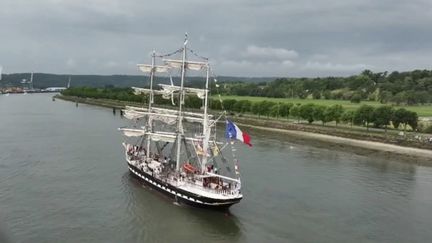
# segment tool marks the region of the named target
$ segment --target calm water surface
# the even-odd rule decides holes
[[[229,214],[189,208],[185,206],[177,206],[163,196],[142,186],[129,175],[123,156],[122,137],[115,129],[128,123],[109,109],[90,106],[57,100],[53,102],[50,95],[42,94],[0,96],[0,234],[5,235],[10,242],[356,242],[432,242],[432,168],[417,166],[379,158],[361,156],[346,152],[309,146],[285,135],[250,130],[254,144],[254,148],[240,147],[238,155],[241,165],[244,198],[241,203],[232,207]]]

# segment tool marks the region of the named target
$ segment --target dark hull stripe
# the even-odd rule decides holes
[[[243,198],[229,199],[218,199],[210,198],[195,194],[181,189],[173,186],[168,183],[158,179],[148,174],[141,171],[136,167],[130,164],[128,164],[130,172],[137,178],[142,182],[163,193],[171,198],[176,199],[181,202],[197,207],[211,208],[216,209],[226,209],[232,205],[239,202]]]

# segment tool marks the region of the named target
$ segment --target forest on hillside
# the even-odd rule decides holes
[[[421,104],[432,103],[432,70],[417,70],[406,72],[379,72],[375,73],[369,70],[365,70],[359,74],[347,77],[290,78],[279,78],[269,82],[253,83],[241,82],[227,83],[221,87],[221,92],[227,95],[250,96],[285,98],[300,98],[350,100],[355,103],[365,100],[378,101],[384,104],[389,103],[414,105],[415,104]]]
[[[141,87],[148,86],[149,82],[149,76],[144,74],[142,75],[80,75],[58,74],[34,73],[33,82],[33,86],[36,88],[59,87],[65,87],[67,84],[70,77],[71,81],[71,87],[93,87],[97,88],[110,87],[130,87],[134,86]],[[21,81],[24,79],[30,81],[31,73],[17,73],[13,74],[3,74],[0,83],[0,87],[18,87],[22,86]],[[217,79],[222,82],[240,82],[253,83],[266,82],[276,79],[274,78],[264,77],[260,78],[250,77],[239,77],[221,76]],[[190,86],[198,87],[203,85],[203,77],[188,77],[187,81]],[[156,83],[168,83],[170,82],[168,77],[156,77]],[[179,83],[179,78],[177,77],[173,77],[174,83]]]
[[[216,78],[221,84],[218,92],[225,95],[250,96],[282,98],[319,99],[349,100],[352,102],[357,103],[363,100],[378,101],[384,104],[388,103],[414,105],[432,103],[432,70],[418,70],[403,72],[373,72],[369,70],[365,70],[359,74],[346,77],[287,78],[263,78],[229,77],[221,76]],[[54,86],[66,86],[70,76],[72,87],[129,87],[134,86],[143,87],[148,86],[148,77],[141,75],[66,75],[34,73],[34,88],[44,88]],[[30,73],[21,73],[17,74],[4,74],[0,83],[0,87],[19,86],[22,79],[30,79]],[[203,79],[196,77],[189,77],[186,81],[188,86],[197,87],[203,87]],[[169,83],[169,79],[165,77],[156,78],[156,83]],[[173,77],[174,83],[179,83],[179,77]],[[216,89],[215,82],[211,82],[212,90]]]

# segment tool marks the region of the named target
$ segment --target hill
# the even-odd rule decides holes
[[[105,87],[109,86],[118,87],[145,86],[148,82],[148,77],[144,75],[78,75],[58,74],[34,73],[33,84],[35,88],[39,88],[54,87],[54,86],[61,87],[66,86],[70,76],[71,79],[71,87],[80,87],[84,86],[89,87]],[[21,86],[21,81],[24,79],[30,80],[31,73],[15,73],[13,74],[3,74],[2,79],[0,82],[0,87]],[[248,77],[240,77],[218,76],[217,79],[222,82],[240,82],[251,83],[268,82],[275,79],[271,77],[254,78]],[[202,82],[202,78],[197,78],[191,77],[187,79],[191,83]],[[169,78],[158,78],[156,82],[169,82]],[[178,82],[178,78],[174,78],[174,82]]]

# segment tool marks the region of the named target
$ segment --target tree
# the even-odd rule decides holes
[[[251,111],[251,101],[248,100],[244,100],[242,106],[242,112],[247,112]]]
[[[352,126],[354,121],[355,111],[346,111],[342,114],[341,119],[342,121],[346,123],[350,123],[351,127]]]
[[[354,117],[354,122],[359,123],[366,126],[366,127],[369,132],[369,124],[374,121],[373,116],[374,109],[372,106],[368,105],[361,105],[356,111]]]
[[[418,98],[415,92],[411,90],[406,92],[405,91],[405,96],[406,104],[409,105],[414,105],[418,103]]]
[[[405,131],[406,125],[406,117],[408,116],[407,111],[405,108],[399,108],[394,112],[392,120],[393,125],[395,128],[399,128],[400,124],[405,124],[404,129]]]
[[[351,100],[350,98],[351,103],[360,103],[361,101],[361,95],[357,93],[356,93],[352,95]]]
[[[317,90],[313,92],[312,95],[313,99],[321,99],[321,92]]]
[[[222,110],[221,102],[217,99],[210,99],[210,108],[214,110]]]
[[[381,106],[377,108],[376,108],[373,113],[373,121],[375,126],[380,127],[384,126],[385,130],[386,134],[387,132],[387,126],[391,124],[390,123],[393,117],[394,111],[393,107],[389,106]]]
[[[315,105],[311,103],[309,103],[300,106],[300,117],[305,120],[307,120],[310,125],[314,120],[314,113]]]
[[[417,103],[419,103],[423,105],[424,104],[429,102],[430,96],[427,91],[419,91],[415,93],[417,98]]]
[[[323,95],[324,99],[329,100],[327,99],[331,99],[331,94],[330,90],[326,90],[324,91],[322,97]]]
[[[406,121],[409,126],[415,131],[417,129],[418,125],[418,114],[416,112],[408,111],[407,114]]]
[[[391,92],[389,91],[383,91],[379,93],[379,97],[378,98],[380,102],[380,103],[385,104],[389,102],[392,98],[393,96]]]
[[[232,111],[236,102],[238,101],[234,99],[225,99],[227,100],[223,100],[223,105],[225,109],[225,110],[230,111]]]
[[[256,115],[258,115],[259,118],[261,114],[260,106],[259,102],[254,102],[251,107],[251,112]]]
[[[324,126],[327,121],[328,123],[328,116],[326,116],[326,107],[321,105],[315,105],[313,112],[313,116],[314,120],[316,120],[321,121],[323,126]]]
[[[277,118],[278,119],[280,115],[280,103],[276,103],[278,104],[274,104],[271,108],[270,106],[270,115]]]
[[[269,118],[271,111],[271,107],[275,105],[276,103],[271,101],[267,101],[265,100],[260,102],[260,109],[262,113],[262,114],[267,116],[267,118]]]
[[[305,91],[299,91],[301,92],[297,92],[297,94],[298,98],[302,99],[306,99],[308,95],[309,94]]]
[[[344,113],[344,108],[340,105],[338,104],[336,104],[326,108],[325,115],[327,117],[328,121],[336,121],[336,127],[341,120],[341,118]]]
[[[196,96],[187,96],[185,100],[185,103],[187,107],[191,108],[200,109],[203,104],[201,99]]]
[[[418,114],[415,112],[409,111],[403,108],[400,108],[394,112],[392,119],[393,124],[395,128],[397,128],[401,125],[399,124],[403,124],[404,128],[404,131],[406,131],[406,126],[409,125],[413,130],[417,129],[418,123]]]
[[[287,120],[290,114],[290,110],[292,106],[293,108],[293,104],[291,103],[281,103],[280,106],[280,116],[283,117],[287,118]]]
[[[233,106],[233,110],[237,112],[242,113],[250,111],[251,102],[248,100],[239,100],[241,101],[237,101]]]
[[[398,105],[399,105],[406,100],[405,95],[406,97],[406,92],[402,91],[403,92],[400,92],[395,95],[391,98],[391,101],[395,102],[397,106]]]
[[[257,114],[260,118],[261,115],[265,115],[268,117],[270,114],[270,108],[276,103],[265,100],[264,101],[256,102],[253,103],[251,107],[251,110],[253,114]]]
[[[299,124],[301,116],[300,115],[300,105],[295,105],[291,107],[290,110],[290,115],[294,117],[295,118],[297,118]]]

